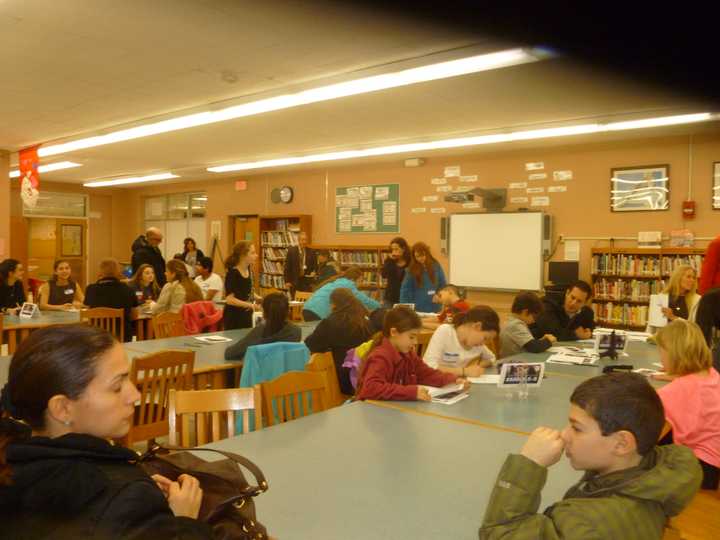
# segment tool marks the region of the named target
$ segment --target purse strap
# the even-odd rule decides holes
[[[139,461],[152,457],[161,452],[179,451],[206,452],[213,452],[221,455],[242,466],[251,472],[256,480],[257,486],[255,490],[256,494],[265,492],[269,487],[265,477],[259,467],[246,458],[238,454],[221,450],[206,448],[193,447],[189,448],[174,446],[163,446],[155,444],[144,454],[139,457]]]

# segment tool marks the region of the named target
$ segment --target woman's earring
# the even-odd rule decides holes
[[[64,425],[66,426],[70,426],[72,422],[70,420],[66,420],[65,422],[64,420]]]

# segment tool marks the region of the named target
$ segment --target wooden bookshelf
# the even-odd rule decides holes
[[[287,290],[284,278],[284,262],[286,258],[288,248],[298,244],[298,236],[300,232],[305,232],[308,238],[308,244],[312,239],[312,215],[279,215],[275,216],[259,216],[260,240],[259,267],[260,282],[259,286],[263,288],[271,288],[281,290]]]
[[[681,264],[690,264],[699,274],[705,249],[689,248],[669,248],[647,249],[640,248],[620,249],[592,249],[591,273],[593,292],[593,308],[597,323],[603,326],[636,330],[645,328],[647,324],[649,295],[661,293],[675,268]]]
[[[358,283],[358,288],[377,300],[382,302],[383,292],[386,287],[386,281],[382,277],[380,272],[383,264],[390,253],[389,245],[311,245],[314,250],[328,250],[333,258],[338,264],[342,272],[352,266],[359,266],[364,272],[363,280]]]

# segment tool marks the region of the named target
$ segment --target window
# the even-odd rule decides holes
[[[23,205],[23,216],[28,217],[48,217],[71,218],[86,218],[88,210],[88,195],[69,193],[61,193],[41,191],[36,205],[33,209]]]
[[[183,240],[188,237],[192,237],[196,242],[198,248],[205,252],[207,248],[206,243],[206,219],[205,221],[207,197],[205,193],[182,193],[146,198],[144,202],[145,216],[145,228],[156,227],[163,232],[164,239],[160,247],[166,260],[172,258],[175,254],[183,252]]]

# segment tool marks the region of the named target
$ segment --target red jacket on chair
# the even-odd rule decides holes
[[[219,330],[219,324],[223,316],[223,312],[216,309],[214,303],[210,301],[198,301],[183,305],[181,312],[187,334],[197,334],[203,332],[210,332]]]

